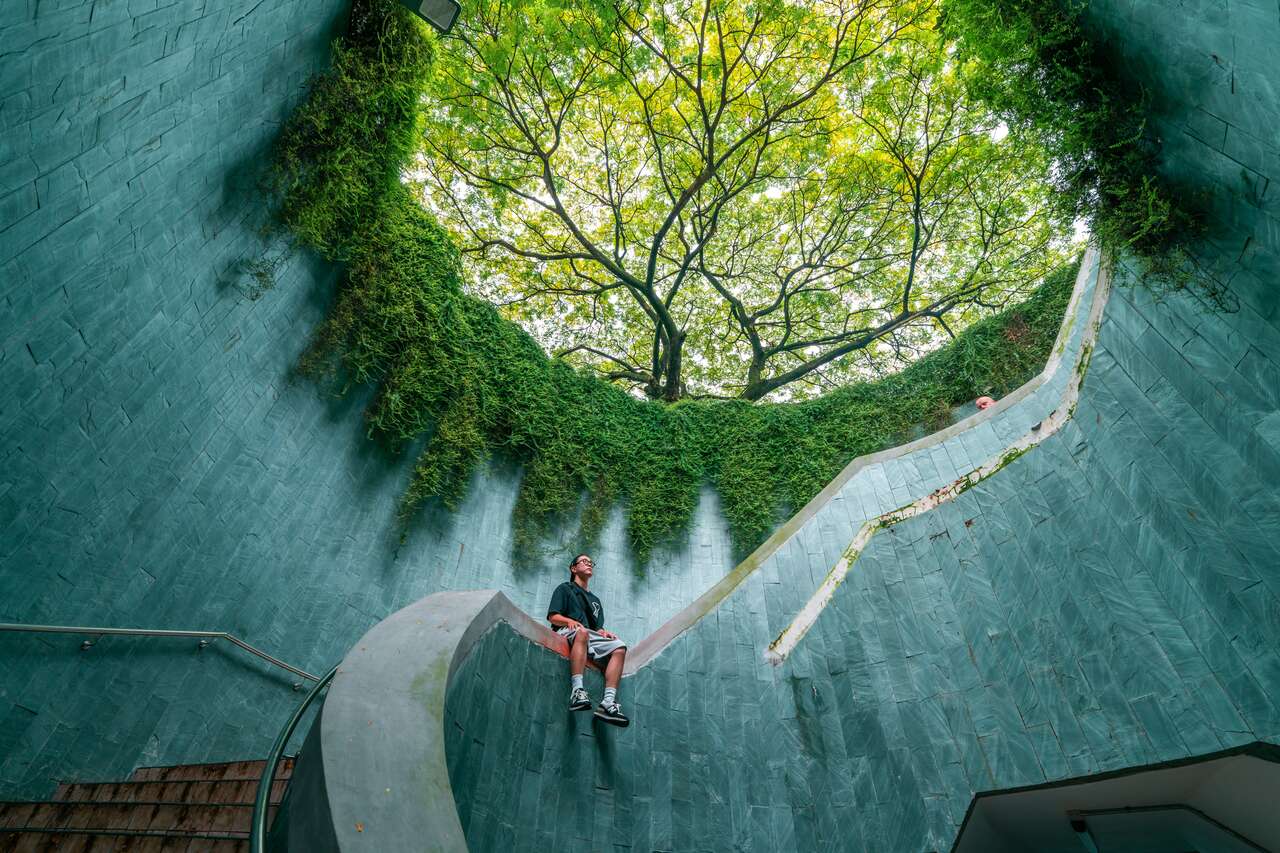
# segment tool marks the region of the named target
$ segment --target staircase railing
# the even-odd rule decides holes
[[[276,770],[284,751],[298,724],[312,703],[331,682],[339,668],[335,666],[319,680],[295,710],[278,735],[266,759],[263,773],[258,785],[251,822],[250,853],[264,853],[267,830],[267,808]]]
[[[309,681],[315,682],[321,680],[317,676],[286,663],[229,633],[216,631],[128,628],[46,625],[15,623],[0,623],[0,631],[9,632],[73,634],[97,636],[111,635],[180,638],[196,638],[200,639],[199,648],[204,648],[213,640],[222,639],[271,664]],[[81,643],[81,650],[87,650],[94,645],[94,639],[87,639]],[[294,689],[299,690],[304,685],[295,682]]]
[[[288,742],[308,708],[330,683],[339,669],[335,665],[328,673],[320,677],[293,666],[273,656],[227,632],[190,630],[72,626],[16,623],[0,623],[0,632],[74,634],[94,637],[107,636],[138,636],[168,638],[196,638],[200,640],[199,647],[204,648],[213,640],[222,639],[267,662],[300,677],[316,683],[291,716],[279,734],[268,755],[256,794],[252,818],[250,839],[251,853],[263,853],[267,828],[267,807],[276,770]],[[80,644],[83,651],[94,646],[94,639],[87,639]],[[294,689],[299,690],[303,685],[295,682]]]

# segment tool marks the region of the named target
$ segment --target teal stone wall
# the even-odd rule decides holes
[[[877,536],[790,659],[775,669],[761,653],[807,599],[865,516],[844,508],[809,527],[762,572],[624,685],[623,701],[637,721],[625,734],[564,718],[563,662],[497,630],[460,676],[452,704],[456,792],[475,850],[533,847],[532,838],[647,849],[946,850],[973,792],[1158,761],[1255,739],[1280,740],[1280,561],[1280,315],[1280,211],[1276,137],[1280,108],[1269,47],[1280,43],[1280,12],[1273,3],[1097,3],[1092,20],[1122,43],[1136,72],[1155,92],[1167,170],[1210,196],[1214,229],[1201,254],[1238,304],[1221,313],[1191,291],[1156,299],[1117,280],[1074,421],[957,501]],[[321,672],[384,615],[435,590],[497,586],[536,616],[558,576],[556,553],[542,567],[510,565],[508,519],[518,473],[498,465],[481,473],[461,514],[434,514],[401,546],[392,516],[407,470],[363,441],[359,398],[336,403],[289,381],[289,368],[330,293],[336,271],[301,255],[280,268],[276,289],[250,300],[236,266],[269,250],[256,234],[264,212],[252,186],[274,131],[341,26],[345,3],[286,0],[163,3],[152,0],[17,0],[0,14],[0,620],[229,630],[295,664]],[[295,699],[285,678],[219,645],[113,639],[80,653],[77,638],[0,636],[0,796],[42,796],[57,778],[112,778],[139,764],[243,758],[263,753]],[[723,526],[708,498],[688,544],[658,558],[646,581],[633,584],[616,519],[601,550],[597,588],[623,634],[643,636],[733,564]],[[1008,419],[869,485],[857,502],[889,502],[1000,445]]]
[[[1091,0],[1089,18],[1096,32],[1124,56],[1126,67],[1153,98],[1150,125],[1162,144],[1162,171],[1190,194],[1201,196],[1209,213],[1210,235],[1202,253],[1214,276],[1228,285],[1242,312],[1222,325],[1238,340],[1251,339],[1259,321],[1274,321],[1280,277],[1280,141],[1276,129],[1280,113],[1280,75],[1276,71],[1276,50],[1280,42],[1280,10],[1274,0]],[[1235,352],[1228,348],[1222,355],[1228,360]],[[1252,356],[1244,369],[1255,370]]]
[[[1273,56],[1280,39],[1280,9],[1274,2],[1124,3],[1098,0],[1089,8],[1092,24],[1120,42],[1138,79],[1153,91],[1166,171],[1189,191],[1204,193],[1212,212],[1209,237],[1196,249],[1204,281],[1227,286],[1225,309],[1198,287],[1157,296],[1136,283],[1132,263],[1121,261],[1074,416],[1061,430],[952,502],[876,534],[790,657],[776,668],[765,662],[765,647],[792,621],[856,529],[857,510],[825,509],[752,577],[623,684],[622,700],[635,722],[622,732],[565,713],[565,664],[502,626],[490,632],[451,686],[448,707],[450,776],[472,851],[548,849],[925,851],[950,849],[974,793],[1164,762],[1258,740],[1280,743],[1280,200],[1280,82]],[[909,493],[930,482],[921,456],[897,472]],[[877,490],[897,490],[903,483],[888,476]]]
[[[346,0],[14,0],[0,11],[0,622],[227,630],[298,667],[322,673],[372,624],[409,602],[438,589],[496,587],[538,616],[576,543],[561,537],[539,565],[511,565],[509,517],[519,473],[499,464],[478,474],[470,500],[457,516],[432,511],[403,545],[394,520],[407,463],[383,458],[364,437],[360,398],[335,402],[290,379],[290,368],[331,293],[337,271],[300,254],[279,266],[275,288],[254,300],[242,263],[279,253],[257,233],[267,214],[255,187],[277,127],[329,56],[328,43],[345,28]],[[296,701],[288,676],[220,643],[197,653],[195,641],[108,638],[82,653],[79,637],[0,635],[0,796],[43,796],[62,778],[120,778],[136,765],[236,759],[264,754]],[[618,632],[644,634],[720,577],[734,563],[724,525],[708,497],[687,542],[657,556],[645,580],[636,580],[616,517],[598,550],[598,588]]]
[[[502,625],[490,631],[452,681],[446,707],[447,755],[459,813],[472,852],[540,849],[941,851],[950,849],[973,794],[1202,755],[1256,740],[1280,743],[1280,444],[1267,437],[1280,416],[1277,391],[1210,357],[1203,342],[1239,334],[1234,315],[1211,313],[1189,292],[1156,301],[1120,267],[1073,419],[1062,429],[956,499],[876,534],[792,654],[775,668],[764,651],[800,611],[869,506],[892,507],[896,488],[892,473],[861,489],[850,485],[728,597],[622,684],[621,698],[634,723],[624,732],[566,712],[566,663]],[[1280,329],[1270,324],[1237,343],[1241,351],[1276,352]],[[919,493],[926,458],[905,457],[898,468],[907,490]]]
[[[341,2],[16,1],[0,11],[0,483],[0,621],[242,630],[267,646],[279,646],[273,615],[291,602],[264,581],[273,565],[297,573],[304,559],[282,558],[287,542],[264,535],[269,525],[292,525],[294,539],[313,538],[318,528],[284,512],[287,491],[318,493],[342,468],[323,461],[344,443],[316,441],[326,430],[323,414],[292,408],[282,369],[315,315],[313,277],[331,283],[333,273],[302,262],[281,271],[280,298],[252,302],[221,282],[240,259],[261,252],[252,172],[307,76],[326,63],[329,39],[343,26]],[[217,754],[258,741],[246,734],[278,716],[293,695],[273,676],[224,653],[194,655],[195,642],[104,641],[91,652],[78,652],[80,637],[28,637],[0,634],[0,790],[9,795],[49,793],[56,776],[119,774],[141,760]],[[314,637],[281,651],[313,669],[330,650]]]

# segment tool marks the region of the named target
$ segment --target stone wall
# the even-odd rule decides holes
[[[1259,319],[1274,323],[1280,302],[1280,141],[1275,129],[1280,115],[1280,76],[1276,72],[1276,49],[1280,42],[1280,8],[1274,0],[1216,0],[1169,2],[1158,0],[1091,0],[1089,18],[1098,33],[1121,51],[1133,76],[1153,97],[1151,124],[1162,145],[1162,170],[1189,193],[1203,195],[1210,213],[1210,238],[1201,255],[1216,277],[1229,286],[1233,299],[1242,305],[1241,313],[1222,327],[1241,330],[1235,337],[1249,338]]]
[[[470,500],[456,518],[436,511],[401,545],[395,517],[407,463],[383,458],[363,436],[360,398],[335,402],[290,379],[290,368],[331,293],[337,271],[300,254],[279,264],[273,289],[258,294],[244,263],[280,255],[257,231],[268,217],[256,185],[276,130],[312,73],[326,67],[329,41],[344,29],[347,4],[341,0],[14,0],[0,14],[0,519],[0,622],[225,630],[314,673],[324,672],[373,622],[438,588],[498,587],[537,616],[576,542],[558,541],[541,566],[511,566],[509,517],[519,473],[498,465],[478,475]],[[264,753],[295,702],[288,677],[221,643],[197,653],[195,642],[110,638],[81,653],[79,637],[0,635],[0,795],[43,795],[56,779],[117,777],[139,764],[247,758]],[[733,564],[726,532],[711,500],[706,500],[687,544],[657,557],[646,579],[636,580],[615,518],[597,555],[602,570],[597,586],[619,632],[643,634],[718,578]]]
[[[447,703],[448,758],[460,818],[472,852],[617,845],[632,850],[771,850],[940,851],[950,848],[974,794],[1199,756],[1255,741],[1280,742],[1280,446],[1280,386],[1233,366],[1247,353],[1274,365],[1280,328],[1270,322],[1244,328],[1237,313],[1212,311],[1190,291],[1154,298],[1120,265],[1072,420],[1043,441],[948,503],[875,533],[786,661],[772,667],[765,651],[793,622],[867,513],[925,493],[980,458],[980,433],[885,465],[881,476],[851,481],[729,595],[623,683],[621,698],[635,721],[624,733],[564,711],[564,687],[540,688],[564,677],[565,666],[510,630],[494,629],[457,673]],[[991,424],[998,436],[1018,413],[1012,408]]]
[[[1074,417],[1064,428],[952,502],[876,534],[787,661],[775,669],[764,661],[767,644],[788,626],[857,525],[815,519],[731,596],[624,683],[622,697],[635,721],[625,733],[566,717],[562,696],[505,690],[489,672],[511,660],[550,679],[559,665],[510,631],[492,631],[450,690],[450,771],[472,851],[615,845],[637,850],[949,850],[974,793],[1170,761],[1256,741],[1280,742],[1280,264],[1280,82],[1273,57],[1280,42],[1280,6],[1247,0],[1179,4],[1094,0],[1092,23],[1121,43],[1137,79],[1153,91],[1166,171],[1189,191],[1205,193],[1212,212],[1209,236],[1195,251],[1202,268],[1198,287],[1157,295],[1137,283],[1132,264],[1121,262]],[[1225,288],[1225,307],[1206,294]]]
[[[805,846],[835,824],[857,827],[869,849],[945,846],[971,791],[1189,754],[1252,738],[1277,738],[1277,559],[1280,406],[1278,93],[1270,55],[1280,38],[1276,4],[1239,0],[1183,5],[1096,0],[1093,20],[1125,45],[1133,66],[1155,93],[1169,172],[1211,193],[1215,227],[1202,256],[1239,305],[1218,313],[1191,291],[1153,302],[1139,289],[1116,292],[1075,426],[945,509],[879,536],[786,668],[758,669],[760,645],[783,625],[845,541],[790,553],[777,574],[633,679],[637,703],[636,772],[651,787],[593,813],[680,849],[721,820],[769,850]],[[290,381],[289,368],[330,293],[336,272],[301,255],[280,266],[275,288],[256,299],[241,263],[274,251],[257,234],[266,214],[253,187],[274,131],[341,27],[345,3],[290,0],[15,0],[0,19],[0,620],[229,630],[295,664],[321,672],[375,621],[435,589],[498,586],[535,615],[557,577],[558,553],[542,567],[510,566],[508,521],[516,473],[500,466],[483,472],[458,516],[434,515],[401,545],[393,513],[407,470],[363,441],[359,399],[334,402]],[[295,698],[285,678],[231,649],[175,641],[107,640],[82,653],[75,638],[2,635],[0,639],[0,794],[43,795],[57,778],[118,776],[137,764],[244,758],[264,752]],[[599,591],[627,634],[643,635],[730,568],[728,541],[711,501],[705,501],[690,542],[633,585],[615,522],[600,553]],[[710,708],[709,723],[766,767],[732,808],[720,801],[722,740],[698,740],[688,720]],[[722,681],[705,668],[739,656],[742,676]],[[822,801],[853,811],[819,813]]]

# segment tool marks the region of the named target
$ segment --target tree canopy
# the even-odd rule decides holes
[[[549,351],[659,400],[687,397],[790,398],[889,372],[976,320],[1020,299],[1064,257],[1050,213],[1047,158],[1026,134],[1008,133],[991,113],[968,99],[949,50],[935,30],[932,0],[831,0],[799,3],[705,0],[699,7],[634,0],[480,0],[442,41],[425,105],[418,178],[425,203],[446,224],[473,269],[470,286],[527,327]]]
[[[369,434],[390,448],[418,454],[400,507],[406,524],[425,506],[458,507],[478,466],[491,456],[517,463],[523,471],[513,512],[513,558],[521,567],[535,564],[551,526],[577,518],[577,548],[589,548],[615,508],[623,509],[631,552],[641,570],[656,546],[681,541],[705,485],[715,489],[738,552],[743,556],[764,539],[780,519],[812,499],[850,460],[950,422],[953,408],[981,394],[1004,395],[1042,368],[1058,331],[1075,277],[1072,264],[1058,269],[1020,303],[969,325],[943,346],[887,378],[850,384],[812,399],[797,401],[689,400],[671,404],[643,399],[549,355],[522,327],[501,315],[466,282],[455,241],[400,179],[416,149],[434,42],[408,8],[388,0],[353,0],[350,30],[335,47],[333,68],[318,79],[280,131],[271,174],[280,222],[298,243],[341,263],[342,274],[333,302],[297,367],[340,392],[371,386],[366,418]]]

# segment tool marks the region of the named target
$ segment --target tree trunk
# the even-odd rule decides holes
[[[744,389],[740,393],[739,398],[754,402],[768,393],[768,389],[764,388],[761,380],[763,371],[763,360],[754,356],[749,365]]]
[[[686,337],[684,332],[678,332],[671,341],[663,374],[662,399],[668,402],[674,402],[680,399],[684,391],[682,379],[682,350]]]

